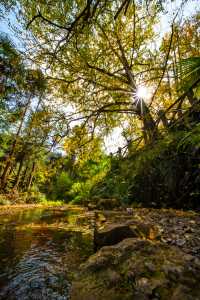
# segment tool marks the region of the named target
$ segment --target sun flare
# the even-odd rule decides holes
[[[146,97],[148,93],[148,88],[144,86],[139,86],[136,91],[136,95],[138,98],[142,98],[142,99],[146,98]]]
[[[138,87],[136,91],[136,96],[138,99],[149,100],[151,97],[153,93],[152,88],[150,87],[144,86],[142,85]]]

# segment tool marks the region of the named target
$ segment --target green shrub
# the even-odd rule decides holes
[[[175,130],[167,133],[153,144],[145,146],[137,151],[129,153],[126,157],[122,158],[114,157],[111,164],[111,170],[103,180],[94,187],[92,191],[93,195],[105,198],[116,198],[127,204],[134,204],[134,206],[142,205],[144,206],[186,208],[200,208],[200,125],[198,124],[190,130]]]
[[[7,198],[3,195],[0,195],[0,205],[10,205],[11,204],[10,200],[6,199]]]

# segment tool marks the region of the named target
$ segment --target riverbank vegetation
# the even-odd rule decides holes
[[[188,14],[189,1],[181,0],[177,7],[170,1],[125,1],[34,1],[21,0],[17,1],[1,1],[0,17],[2,22],[6,23],[8,34],[2,32],[0,38],[0,68],[1,72],[0,89],[0,203],[44,203],[48,200],[61,201],[74,204],[97,205],[104,199],[112,204],[114,198],[119,205],[129,205],[151,207],[170,207],[190,209],[199,209],[200,185],[199,165],[200,166],[200,43],[199,28],[200,16],[194,1],[190,1],[191,14]],[[114,140],[115,148],[106,146]],[[11,30],[15,31],[15,38],[12,38]],[[121,136],[115,134],[116,130],[120,132]]]

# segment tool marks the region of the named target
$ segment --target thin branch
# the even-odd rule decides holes
[[[59,29],[70,30],[71,27],[62,26],[58,24],[53,22],[42,15],[40,11],[39,13],[32,18],[28,23],[26,27],[27,30],[33,22],[38,18],[40,18],[44,21],[51,25],[52,26],[59,28]]]
[[[164,63],[163,71],[157,86],[152,97],[151,102],[149,106],[151,106],[157,93],[159,89],[165,74],[168,62],[171,49],[172,45],[173,38],[174,34],[174,26],[172,23],[172,29],[170,39],[170,41],[167,54],[165,60],[165,65]]]
[[[120,13],[122,11],[126,4],[130,2],[129,0],[124,0],[118,10],[114,17],[114,20],[116,20]]]
[[[185,92],[185,93],[181,95],[178,99],[165,110],[164,113],[166,116],[166,113],[170,111],[174,106],[185,99],[188,93],[188,91]],[[191,87],[191,89],[195,88],[200,81],[200,79],[198,78]],[[158,124],[160,122],[160,118],[158,118],[156,122]]]
[[[130,69],[125,53],[124,49],[118,36],[117,37],[117,41],[119,48],[119,49],[121,53],[121,61],[123,65],[125,70],[130,83],[132,88],[135,90],[136,88],[134,77],[134,76]]]
[[[97,71],[110,77],[113,77],[118,80],[126,84],[128,84],[128,81],[123,79],[124,78],[122,78],[118,76],[113,73],[110,73],[110,72],[103,69],[99,67],[91,65],[88,63],[87,62],[87,66],[92,69],[97,70]]]

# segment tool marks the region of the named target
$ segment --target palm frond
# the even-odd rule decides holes
[[[200,80],[200,57],[192,57],[190,58],[184,59],[179,62],[177,66],[177,73],[178,77],[180,80],[180,88],[185,91],[189,90],[190,88],[194,86],[194,84]]]

